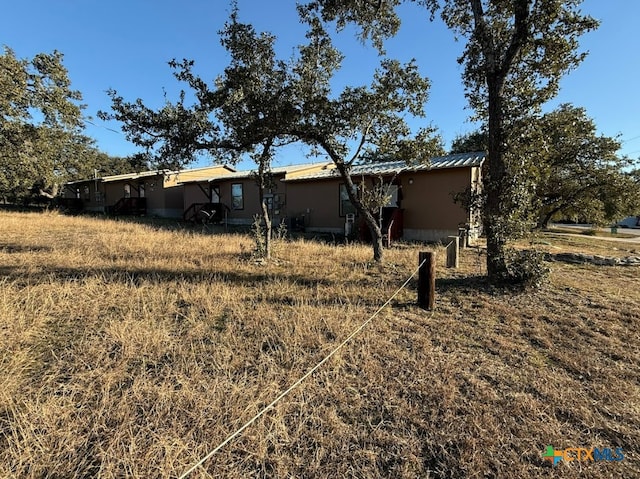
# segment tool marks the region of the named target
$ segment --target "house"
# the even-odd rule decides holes
[[[254,171],[238,171],[212,176],[208,178],[196,178],[180,181],[184,188],[184,212],[183,219],[190,220],[213,218],[231,225],[249,225],[253,223],[255,215],[261,215],[261,207],[259,199],[259,191]],[[334,168],[333,163],[324,162],[277,167],[271,168],[271,184],[265,193],[265,197],[273,224],[276,225],[287,218],[289,209],[288,189],[289,185],[287,181],[302,175],[311,175],[330,170]]]
[[[365,183],[369,188],[377,184],[383,186],[389,198],[387,205],[381,210],[383,234],[389,234],[391,239],[402,238],[412,240],[435,241],[451,235],[457,235],[460,227],[468,227],[470,235],[477,236],[480,231],[479,211],[468,211],[458,202],[454,201],[454,196],[480,191],[481,185],[481,168],[485,157],[484,153],[475,152],[432,158],[429,164],[410,164],[400,161],[354,165],[350,171],[354,183]],[[344,234],[354,229],[362,237],[366,238],[368,231],[358,219],[354,208],[349,200],[345,184],[336,169],[326,169],[283,179],[287,193],[286,213],[298,224],[303,223],[306,231]]]
[[[253,171],[236,171],[226,166],[211,167],[178,171],[152,171],[104,177],[68,183],[65,189],[65,196],[75,202],[81,201],[85,210],[109,212],[115,214],[144,214],[193,220],[218,221],[233,225],[250,225],[261,212],[258,185]],[[375,187],[383,188],[389,202],[379,210],[384,235],[391,239],[435,241],[458,233],[460,227],[467,228],[471,237],[480,234],[480,211],[467,209],[453,197],[479,192],[481,188],[481,170],[486,154],[476,152],[435,157],[428,164],[412,164],[400,161],[354,165],[350,171],[354,183],[367,186],[369,192]],[[303,164],[272,168],[271,183],[264,195],[274,226],[285,220],[290,230],[353,235],[367,240],[368,231],[350,202],[344,182],[332,162]]]
[[[63,192],[63,199],[69,199],[73,198],[82,202],[82,210],[92,212],[98,212],[114,214],[152,215],[162,217],[181,218],[183,213],[183,189],[181,182],[203,177],[209,178],[213,176],[236,171],[228,166],[214,166],[180,171],[160,170],[148,171],[101,177],[67,183]]]

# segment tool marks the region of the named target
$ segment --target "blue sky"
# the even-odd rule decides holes
[[[139,150],[126,141],[117,123],[106,123],[96,118],[97,110],[110,110],[110,102],[105,90],[114,88],[129,101],[141,97],[149,107],[162,105],[165,91],[170,99],[174,99],[181,86],[172,76],[167,63],[171,58],[196,60],[196,70],[204,79],[213,79],[227,65],[228,59],[216,36],[228,17],[229,7],[227,0],[28,0],[14,1],[4,0],[0,22],[0,45],[11,47],[19,58],[29,58],[40,52],[61,51],[74,88],[82,92],[87,107],[85,114],[92,117],[94,125],[89,124],[86,133],[97,140],[98,147],[109,154],[125,156]],[[561,94],[547,109],[566,101],[586,108],[588,115],[594,119],[601,133],[612,136],[621,134],[623,153],[635,158],[640,157],[640,96],[638,90],[640,71],[640,36],[637,32],[640,2],[633,0],[585,0],[582,10],[602,21],[601,28],[581,38],[581,49],[591,52],[581,67],[563,79]],[[389,56],[405,61],[415,57],[423,74],[430,78],[432,85],[424,123],[437,126],[448,148],[452,139],[472,129],[461,83],[461,69],[456,60],[463,47],[440,22],[428,23],[428,12],[408,3],[401,11],[403,24],[399,35],[386,44]],[[295,45],[304,42],[304,28],[298,24],[294,1],[239,0],[240,19],[254,24],[258,31],[270,31],[278,36],[279,55],[289,57]],[[336,43],[346,57],[337,81],[341,84],[368,84],[378,59],[372,47],[356,42],[352,29],[336,35]],[[295,146],[278,155],[277,164],[306,162],[303,148]]]

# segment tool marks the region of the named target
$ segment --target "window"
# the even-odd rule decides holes
[[[220,189],[219,185],[212,185],[208,188],[210,188],[210,199],[211,203],[220,203]]]
[[[232,209],[237,210],[241,210],[244,208],[243,193],[243,184],[231,184],[231,199]]]
[[[385,184],[385,193],[390,197],[388,202],[383,207],[399,207],[399,189],[398,185],[392,184]]]
[[[139,196],[140,198],[144,198],[145,196],[145,185],[144,183],[140,183],[139,186]]]
[[[339,184],[339,212],[340,216],[345,216],[348,214],[355,214],[357,213],[356,209],[349,199],[347,188],[345,184]]]
[[[89,201],[91,197],[90,194],[90,189],[88,185],[85,185],[83,189],[84,196],[85,200]]]
[[[124,197],[126,198],[130,198],[131,196],[131,188],[129,184],[125,184],[124,187]]]

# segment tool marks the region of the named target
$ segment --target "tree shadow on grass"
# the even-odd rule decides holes
[[[88,213],[81,213],[82,216],[104,221],[109,222],[132,224],[144,226],[158,231],[185,232],[206,236],[210,236],[220,234],[246,234],[250,232],[251,227],[247,225],[206,224],[190,221],[186,221],[180,218],[164,218],[152,216],[113,216],[104,214]]]
[[[436,291],[458,293],[477,293],[482,292],[494,296],[509,296],[536,292],[542,287],[516,278],[496,284],[491,283],[486,275],[470,275],[468,276],[457,276],[449,278],[436,278]]]
[[[231,271],[201,270],[177,271],[172,269],[111,267],[97,268],[45,266],[36,271],[28,271],[19,266],[0,265],[0,284],[5,280],[19,287],[25,288],[40,284],[77,283],[80,288],[81,283],[95,279],[107,284],[115,284],[126,285],[134,288],[147,285],[191,284],[226,284],[232,287],[245,288],[256,293],[251,293],[254,300],[267,302],[284,306],[293,306],[301,304],[320,307],[332,307],[338,305],[355,305],[373,310],[383,304],[387,297],[367,298],[357,295],[336,296],[330,292],[340,286],[341,282],[333,279],[315,277],[308,275],[253,271]],[[265,291],[264,286],[273,281],[296,286],[292,289],[286,286],[282,291],[270,289]],[[315,293],[320,286],[320,295]]]
[[[49,246],[37,245],[29,245],[10,243],[0,243],[0,252],[10,254],[25,253],[49,252],[53,251],[53,247]]]
[[[467,293],[488,292],[494,291],[497,289],[489,283],[486,275],[470,275],[472,276],[467,276],[447,278],[436,278],[436,293],[459,293],[463,294]]]
[[[225,272],[213,270],[179,271],[169,269],[153,268],[148,269],[112,267],[102,268],[64,267],[51,267],[45,266],[35,272],[28,272],[17,266],[0,265],[0,278],[6,278],[11,281],[23,282],[31,284],[72,281],[81,281],[92,278],[99,278],[107,282],[132,284],[137,285],[147,283],[156,284],[177,282],[182,283],[194,284],[206,282],[221,282],[237,286],[258,287],[266,282],[277,280],[286,280],[307,287],[319,285],[328,287],[337,284],[332,280],[292,274],[288,275],[277,274],[266,272]]]

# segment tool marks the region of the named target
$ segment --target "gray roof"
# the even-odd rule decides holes
[[[410,164],[404,161],[397,161],[374,163],[358,164],[351,167],[351,176],[385,176],[394,175],[404,172],[426,171],[436,169],[442,169],[466,167],[476,167],[481,166],[486,156],[485,152],[473,152],[467,153],[454,154],[438,157],[431,158],[430,163]],[[317,179],[327,179],[340,177],[340,172],[336,169],[329,169],[307,175],[301,175],[284,181],[299,181]]]

